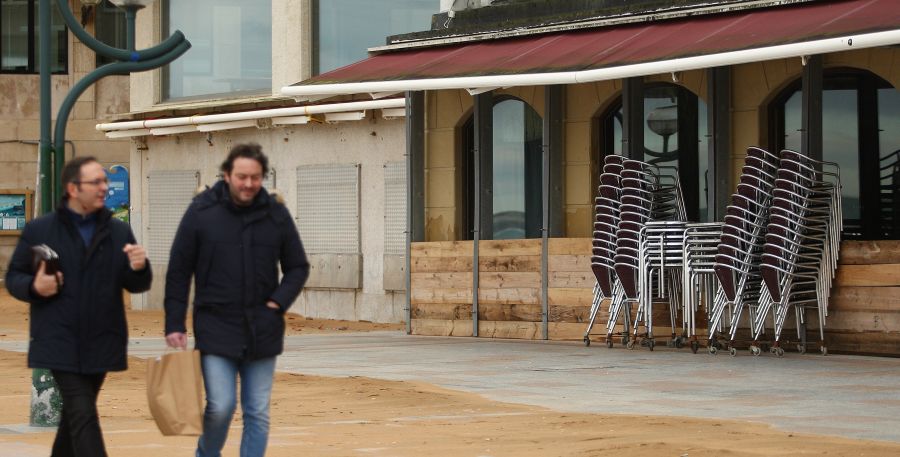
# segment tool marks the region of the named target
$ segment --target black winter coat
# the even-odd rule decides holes
[[[61,207],[56,212],[39,217],[26,225],[12,257],[6,277],[7,288],[14,297],[30,303],[30,336],[28,364],[32,368],[43,368],[85,374],[127,370],[127,345],[128,337],[123,297],[123,289],[136,293],[150,289],[152,277],[149,261],[144,269],[137,272],[131,270],[127,255],[122,251],[126,243],[136,243],[129,225],[112,217],[107,209],[100,210],[91,244],[87,247],[66,209]],[[45,243],[57,252],[63,277],[63,286],[60,292],[48,298],[42,298],[34,294],[31,287],[34,279],[30,246]]]
[[[286,207],[262,189],[249,207],[238,207],[232,203],[226,182],[220,182],[195,197],[182,219],[173,242],[167,271],[165,299],[166,333],[184,332],[188,297],[192,275],[194,279],[193,323],[197,349],[204,353],[213,354],[239,360],[252,360],[274,356],[282,353],[285,326],[284,313],[293,303],[308,278],[310,268],[294,222]],[[277,310],[265,306],[270,299],[281,307]],[[283,275],[279,283],[279,262]]]

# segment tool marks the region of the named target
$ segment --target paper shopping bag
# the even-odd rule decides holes
[[[150,411],[161,433],[166,436],[179,435],[199,435],[202,431],[203,405],[203,383],[199,351],[173,351],[147,361],[147,394]]]

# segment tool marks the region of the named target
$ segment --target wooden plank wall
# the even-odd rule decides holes
[[[900,356],[900,241],[844,241],[842,245],[838,271],[831,297],[830,313],[826,322],[826,341],[829,351],[891,355]],[[479,247],[479,337],[542,339],[540,258],[541,244],[539,239],[481,241]],[[413,243],[411,261],[412,333],[421,335],[473,336],[472,307],[472,241]],[[581,340],[588,321],[594,281],[590,268],[590,238],[550,239],[548,272],[549,338],[556,340]],[[660,309],[663,315],[655,317],[657,334],[665,338],[668,321],[667,310]],[[603,335],[607,315],[602,311],[591,334]],[[816,341],[814,317],[810,324],[810,341]],[[793,330],[785,328],[785,335],[794,340]]]
[[[486,240],[479,243],[479,336],[488,337],[542,339],[541,276],[541,239],[524,240]],[[472,311],[472,283],[473,241],[414,243],[411,250],[411,280],[412,330],[415,335],[471,336],[473,332]],[[581,339],[590,308],[593,283],[589,259],[590,239],[552,239],[549,244],[548,290],[549,310],[549,338],[554,339]]]
[[[839,259],[839,266],[830,298],[829,314],[826,320],[826,342],[830,351],[900,356],[900,240],[882,240],[878,241],[842,241]]]
[[[441,336],[472,336],[473,245],[473,241],[451,241],[449,242],[421,242],[413,243],[410,250],[411,269],[410,297],[411,307],[411,326],[413,334]]]

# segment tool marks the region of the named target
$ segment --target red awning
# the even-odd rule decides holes
[[[331,90],[337,86],[351,83],[416,81],[453,78],[483,78],[486,86],[491,84],[483,77],[513,75],[558,75],[628,66],[640,72],[640,64],[675,61],[698,57],[726,56],[740,51],[743,61],[759,61],[783,57],[780,53],[770,57],[764,52],[754,54],[747,51],[785,48],[784,45],[827,43],[839,43],[823,48],[809,48],[814,51],[849,50],[900,43],[900,2],[896,0],[851,0],[847,1],[822,1],[654,22],[629,24],[555,33],[383,53],[282,89],[285,95],[328,94],[366,92],[365,86],[347,86],[344,92]],[[714,60],[695,60],[694,68],[717,66]],[[646,75],[668,72],[648,65]],[[446,86],[424,86],[420,83],[409,88],[442,88]],[[474,87],[470,81],[460,81],[460,88]],[[330,87],[328,91],[317,92],[317,88],[308,86]],[[394,90],[398,85],[386,85],[383,90]],[[741,61],[724,59],[725,64],[733,64]],[[797,47],[795,52],[807,53],[806,48]]]

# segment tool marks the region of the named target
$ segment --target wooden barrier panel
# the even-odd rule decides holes
[[[832,289],[829,304],[829,311],[855,311],[878,312],[887,311],[900,312],[900,287],[851,287],[836,287]],[[900,331],[900,328],[896,328],[895,331]]]
[[[473,258],[470,254],[468,257],[462,256],[434,257],[411,257],[411,271],[417,273],[433,273],[456,272],[472,272],[473,268]]]
[[[548,299],[550,305],[567,305],[587,307],[589,308],[592,304],[593,296],[592,288],[548,288]]]
[[[479,253],[479,272],[540,272],[541,262],[541,255],[503,256],[485,256]],[[471,264],[468,271],[472,271]]]
[[[826,327],[826,342],[830,352],[851,352],[900,356],[900,240],[842,241],[838,269],[830,299],[830,312]],[[484,337],[541,339],[541,239],[522,240],[486,240],[479,243],[479,335]],[[413,243],[411,251],[411,292],[413,333],[423,335],[472,336],[473,242],[467,241]],[[594,277],[590,269],[591,240],[587,238],[557,239],[549,239],[548,276],[548,332],[551,339],[580,341],[585,332],[593,296]],[[654,327],[657,338],[669,338],[670,329],[668,307],[658,304],[654,309]],[[604,334],[608,305],[603,305],[591,334],[600,336]],[[809,342],[817,341],[815,313],[810,313]],[[796,338],[792,317],[782,335],[791,342]],[[702,309],[696,319],[702,327],[705,317]],[[705,343],[705,329],[697,329]]]
[[[432,303],[417,303],[411,305],[411,312],[413,320],[421,319],[442,320],[452,320],[471,319],[472,315],[472,304],[454,304]]]
[[[829,315],[826,320],[826,344],[831,352],[844,352],[900,356],[900,240],[875,240],[871,241],[842,241],[839,259],[839,265],[829,301]],[[817,316],[812,316],[811,324],[817,327]]]
[[[578,323],[582,325],[582,334],[586,328],[584,325],[589,321],[590,311],[590,306],[572,305],[553,305],[551,304],[549,308],[549,322],[570,323]]]
[[[840,264],[860,264],[867,265],[887,263],[891,263],[896,264],[900,263],[900,240],[874,240],[872,241],[842,241],[838,260]]]
[[[888,264],[873,264],[869,265],[849,264],[840,265],[837,270],[834,285],[835,287],[858,286],[877,287],[900,286],[900,263],[892,263]]]
[[[541,283],[541,277],[539,272],[479,272],[479,287],[488,289],[511,288],[536,288],[540,289]]]
[[[411,258],[422,257],[472,257],[473,253],[473,241],[439,241],[437,242],[416,242],[411,244]]]
[[[900,355],[900,332],[887,332],[877,331],[873,332],[857,331],[848,331],[830,330],[826,332],[826,340],[829,348],[829,352],[839,352],[860,354],[897,356]]]
[[[439,303],[450,304],[463,303],[472,304],[472,288],[451,289],[445,288],[422,288],[413,283],[412,289],[410,294],[411,298],[411,303]]]
[[[541,305],[540,288],[479,288],[479,306],[483,304],[528,304]]]
[[[523,240],[484,240],[479,242],[479,257],[504,256],[530,256],[534,255],[541,256],[541,239],[525,239]]]
[[[540,304],[483,304],[479,303],[479,324],[483,321],[528,322],[541,322],[542,318]]]
[[[411,283],[413,287],[420,288],[443,288],[458,289],[471,288],[473,284],[472,272],[455,272],[433,273],[423,273],[413,272],[411,275]]]
[[[550,238],[549,240],[548,251],[550,255],[590,255],[592,246],[592,240],[589,238]]]
[[[415,335],[436,336],[456,336],[469,337],[473,336],[473,321],[469,320],[454,320],[432,319],[413,319],[411,322],[411,333]]]

